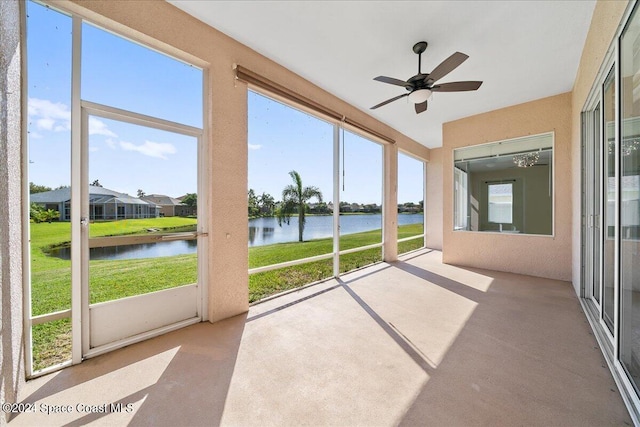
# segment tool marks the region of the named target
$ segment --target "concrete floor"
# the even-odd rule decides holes
[[[408,255],[397,263],[377,265],[253,306],[249,313],[214,324],[199,324],[107,354],[26,384],[20,401],[35,404],[38,411],[58,405],[71,405],[71,414],[22,413],[13,419],[9,425],[142,425],[165,426],[208,425],[318,425],[361,426],[418,425],[440,426],[499,425],[582,426],[633,425],[575,295],[570,283],[497,272],[466,269],[441,264],[441,253],[424,251]],[[98,412],[108,403],[123,404],[122,411]]]

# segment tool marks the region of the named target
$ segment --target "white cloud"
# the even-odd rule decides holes
[[[89,146],[89,151],[91,152],[95,152],[101,150],[97,147],[91,146],[90,148]]]
[[[54,103],[46,99],[28,98],[28,113],[30,121],[35,124],[36,129],[46,131],[62,132],[70,130],[70,111],[68,106],[62,103]],[[100,120],[94,117],[89,117],[89,135],[100,135],[112,137],[118,137],[115,133],[108,129],[107,125]]]
[[[37,119],[36,122],[36,126],[38,129],[45,130],[53,130],[54,125],[56,121],[50,118],[43,118],[41,119]]]
[[[130,142],[120,141],[120,146],[123,150],[128,151],[136,151],[144,155],[157,158],[166,159],[168,154],[173,154],[177,152],[176,147],[169,143],[159,143],[150,141],[146,141],[140,145],[136,145]]]
[[[44,137],[39,133],[34,131],[30,131],[29,134],[29,138],[36,139],[41,139]]]
[[[107,125],[105,123],[94,117],[89,117],[89,135],[101,135],[113,137],[117,137],[117,135],[108,129]]]
[[[261,149],[262,145],[258,144],[253,144],[249,143],[248,145],[248,149],[251,150],[257,150]]]
[[[105,142],[109,148],[114,149],[116,149],[118,145],[118,143],[110,138],[107,138],[105,141]]]
[[[70,129],[70,111],[67,105],[60,103],[54,103],[48,100],[33,98],[28,98],[28,111],[29,119],[35,121],[36,128],[40,130],[55,131],[65,131]]]

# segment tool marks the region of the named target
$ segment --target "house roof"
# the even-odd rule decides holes
[[[140,204],[145,205],[154,204],[143,200],[136,198],[124,193],[120,193],[103,187],[89,186],[89,197],[90,203],[100,203],[117,202],[125,204]],[[70,201],[71,197],[71,187],[64,187],[55,190],[32,194],[30,196],[30,201],[34,203],[60,203]]]
[[[176,198],[171,197],[166,195],[154,194],[150,194],[142,197],[143,200],[162,206],[172,206],[183,205],[182,201]]]

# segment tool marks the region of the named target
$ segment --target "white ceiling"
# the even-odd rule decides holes
[[[327,1],[226,1],[168,0],[178,7],[424,145],[431,148],[442,146],[442,123],[472,115],[569,91],[572,87],[594,7],[595,1]],[[417,55],[412,52],[412,45],[423,40],[430,43],[422,59],[422,72],[428,73],[456,50],[469,55],[469,59],[439,82],[482,80],[483,84],[477,92],[434,93],[426,112],[417,115],[406,97],[376,110],[368,109],[381,101],[406,92],[403,88],[374,81],[374,77],[383,75],[405,80],[417,73]]]

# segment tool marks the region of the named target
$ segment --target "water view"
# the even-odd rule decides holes
[[[181,240],[177,241],[173,241],[152,243],[90,248],[90,260],[119,260],[164,257],[195,253],[197,250],[197,240]],[[63,247],[52,250],[48,254],[66,260],[71,260],[71,247]]]
[[[298,217],[292,217],[288,226],[285,222],[280,228],[276,218],[272,217],[249,219],[249,246],[259,246],[277,243],[294,242],[298,240]],[[382,214],[372,214],[370,215],[340,215],[340,234],[343,235],[373,230],[382,228]],[[307,216],[304,231],[304,241],[331,237],[333,232],[333,216]],[[415,214],[404,214],[398,215],[398,225],[423,223],[423,213]]]
[[[115,260],[163,257],[195,253],[197,249],[197,240],[182,240],[164,242],[95,248],[90,248],[90,260]],[[259,246],[277,243],[294,242],[298,240],[298,226],[297,217],[292,217],[289,224],[283,223],[281,228],[274,217],[263,217],[249,220],[249,246]],[[382,228],[381,214],[374,214],[370,215],[341,215],[341,235],[363,232]],[[304,241],[332,237],[333,216],[307,216],[304,234]],[[398,215],[398,225],[423,223],[423,213]],[[49,255],[67,260],[71,259],[71,247],[62,247],[50,251]]]

